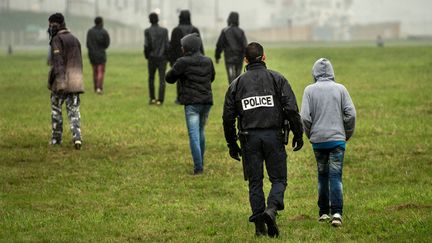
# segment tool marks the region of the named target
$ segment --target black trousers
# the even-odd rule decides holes
[[[148,59],[148,63],[149,85],[149,90],[150,100],[152,100],[156,99],[155,96],[155,88],[154,83],[156,70],[158,71],[159,77],[159,93],[158,100],[163,103],[164,99],[165,91],[165,73],[167,64],[167,60]]]
[[[227,73],[228,77],[229,84],[231,84],[232,81],[239,76],[242,72],[243,63],[241,62],[239,63],[225,63]]]
[[[287,156],[283,142],[283,136],[281,130],[260,129],[258,130],[248,130],[246,135],[241,135],[242,154],[245,161],[247,174],[249,185],[249,198],[252,211],[252,215],[248,218],[250,222],[254,222],[264,211],[266,207],[263,185],[264,171],[263,166],[265,164],[271,185],[271,189],[267,198],[267,206],[276,208],[278,210],[284,210],[284,194],[287,184]]]

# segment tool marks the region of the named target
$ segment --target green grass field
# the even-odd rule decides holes
[[[167,84],[166,102],[162,107],[148,106],[147,64],[139,50],[122,52],[110,51],[105,83],[105,93],[102,97],[92,93],[91,70],[85,55],[85,83],[87,92],[81,96],[82,131],[84,142],[82,151],[73,150],[69,125],[65,120],[64,144],[60,147],[49,147],[51,126],[49,92],[46,88],[47,67],[44,52],[18,53],[13,56],[0,55],[0,242],[40,241],[87,242],[113,241],[176,242],[265,242],[274,240],[254,237],[254,226],[247,221],[250,214],[247,185],[243,180],[241,164],[229,158],[223,135],[222,120],[223,97],[227,88],[226,74],[223,64],[217,65],[217,76],[213,85],[214,101],[206,131],[207,146],[205,172],[202,176],[192,176],[192,161],[189,149],[183,107],[173,104],[175,87]],[[288,147],[288,187],[285,195],[286,209],[279,214],[278,221],[281,231],[278,242],[338,242],[366,242],[375,241],[398,242],[432,242],[432,236],[432,50],[431,46],[385,47],[387,48],[354,47],[267,49],[268,67],[281,73],[287,77],[296,94],[300,106],[303,90],[312,80],[310,73],[313,62],[320,57],[327,57],[332,61],[336,74],[336,79],[347,87],[356,106],[358,118],[356,132],[347,147],[344,169],[344,226],[338,229],[317,222],[316,164],[308,141],[301,151],[294,153]],[[266,175],[265,192],[270,189]]]

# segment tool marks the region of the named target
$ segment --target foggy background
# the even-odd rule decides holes
[[[191,11],[192,24],[198,27],[207,47],[213,46],[222,28],[226,26],[226,20],[230,11],[237,11],[240,15],[240,27],[245,30],[248,40],[279,43],[292,42],[337,42],[374,41],[379,35],[385,40],[432,40],[432,15],[428,13],[432,7],[432,1],[427,0],[264,0],[0,0],[0,46],[30,47],[47,45],[48,37],[46,33],[49,15],[55,12],[60,12],[66,15],[66,26],[84,43],[87,30],[92,27],[94,17],[99,15],[103,17],[114,47],[137,47],[143,44],[143,29],[149,27],[148,16],[149,12],[157,12],[160,16],[160,25],[167,27],[170,32],[178,23],[178,14],[180,10],[187,9]]]

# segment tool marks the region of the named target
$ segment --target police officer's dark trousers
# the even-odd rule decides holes
[[[249,184],[249,198],[252,211],[252,214],[249,219],[250,222],[254,222],[259,218],[266,208],[264,192],[263,191],[263,171],[264,161],[271,185],[271,189],[267,199],[267,206],[280,210],[284,210],[284,194],[287,184],[287,156],[283,142],[283,138],[281,130],[265,129],[258,129],[254,130],[248,130],[246,135],[241,136],[242,151],[243,157],[247,165],[247,172]]]

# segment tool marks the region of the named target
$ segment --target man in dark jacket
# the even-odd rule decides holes
[[[185,36],[192,33],[196,33],[200,35],[199,29],[191,24],[191,15],[189,10],[181,10],[179,17],[179,25],[172,30],[169,51],[169,61],[171,66],[173,66],[177,59],[183,56],[183,52],[182,52],[180,40]],[[179,94],[179,87],[177,84],[177,92],[176,103],[179,104],[178,98]],[[199,49],[204,56],[203,45],[201,43],[200,49]]]
[[[148,62],[149,87],[150,103],[151,104],[161,105],[164,101],[165,85],[165,73],[167,62],[167,54],[169,46],[168,35],[168,29],[158,26],[158,15],[155,13],[151,13],[149,16],[149,20],[152,26],[144,30],[144,55]],[[156,101],[155,94],[154,82],[156,70],[158,70],[159,76],[159,95]]]
[[[283,129],[285,119],[289,122],[290,129],[294,134],[293,143],[294,151],[300,150],[303,145],[302,135],[303,130],[295,96],[287,80],[280,73],[266,69],[263,47],[259,43],[253,42],[247,46],[245,54],[247,65],[247,71],[234,80],[226,93],[223,114],[223,123],[225,136],[231,157],[239,161],[242,156],[245,175],[245,179],[249,181],[249,198],[252,211],[249,221],[255,223],[257,237],[268,233],[269,237],[276,237],[280,234],[276,222],[276,211],[284,209],[284,194],[287,184],[287,155],[283,144],[288,142],[284,138],[282,130],[288,137],[288,129]],[[266,206],[263,188],[263,165],[264,161],[271,184],[271,189],[268,196]],[[237,120],[241,150],[238,145],[235,124]]]
[[[108,33],[103,27],[103,21],[102,17],[96,17],[94,21],[96,25],[88,31],[87,36],[87,45],[89,58],[93,68],[93,73],[94,91],[99,94],[103,94],[103,85],[105,69],[106,59],[106,50],[109,46],[110,42],[110,38]]]
[[[52,53],[51,68],[48,81],[48,87],[51,91],[52,136],[51,145],[59,145],[62,141],[63,124],[62,115],[62,104],[66,102],[66,108],[71,125],[71,130],[73,138],[72,141],[76,149],[81,149],[82,143],[80,124],[80,111],[79,113],[80,99],[79,94],[84,92],[82,66],[81,44],[66,28],[63,15],[59,13],[55,13],[49,17],[49,28],[51,52]]]
[[[179,89],[179,102],[184,105],[185,114],[189,137],[190,146],[194,163],[194,175],[202,174],[204,164],[205,142],[204,128],[206,123],[213,100],[211,84],[215,77],[215,70],[211,59],[203,55],[200,51],[202,43],[197,33],[193,33],[185,36],[181,39],[181,43],[184,56],[178,59],[174,64],[171,70],[167,73],[166,80],[169,84],[177,82]]]
[[[228,19],[228,27],[224,28],[221,33],[218,39],[216,46],[215,57],[216,63],[219,63],[219,59],[221,58],[221,52],[224,52],[224,56],[226,69],[229,83],[230,83],[237,77],[241,74],[243,65],[244,52],[247,45],[247,40],[245,36],[244,32],[239,26],[239,14],[236,12],[230,12]]]

